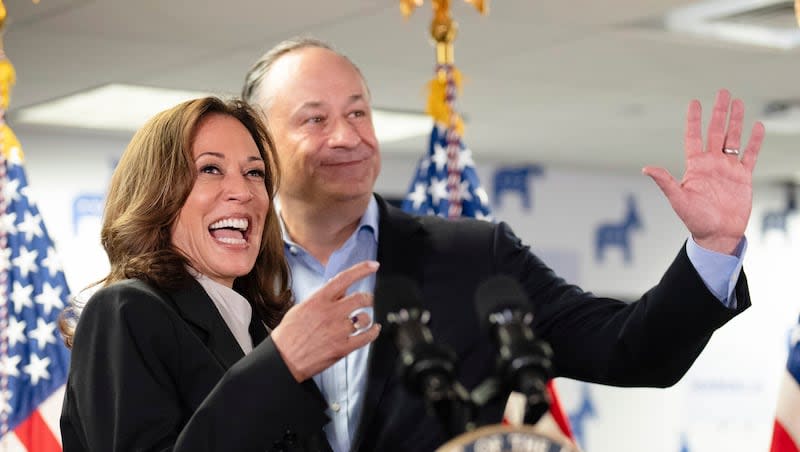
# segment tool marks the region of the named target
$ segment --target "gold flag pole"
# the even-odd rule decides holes
[[[426,111],[438,124],[443,126],[447,139],[447,166],[448,218],[460,217],[462,212],[461,193],[461,172],[459,162],[461,139],[464,129],[463,121],[455,107],[456,96],[461,86],[461,75],[454,65],[454,42],[457,32],[457,24],[452,18],[450,12],[450,0],[431,0],[433,15],[430,27],[430,34],[436,45],[436,77],[429,82],[429,95]],[[407,19],[416,8],[422,5],[425,0],[400,0],[400,10]],[[464,0],[471,4],[482,14],[487,14],[488,0]]]
[[[436,43],[437,49],[437,62],[440,64],[453,64],[454,60],[453,49],[453,42],[456,36],[457,28],[457,23],[453,21],[450,12],[450,0],[431,0],[433,12],[434,16],[431,23],[430,32],[432,37]],[[409,17],[417,7],[422,6],[424,0],[400,0],[400,9],[405,18]],[[465,0],[465,2],[473,5],[480,14],[484,15],[488,13],[488,0]]]
[[[457,34],[458,24],[452,18],[450,11],[450,0],[431,0],[433,16],[430,26],[430,34],[436,46],[437,77],[429,83],[430,93],[426,111],[438,122],[444,124],[453,123],[459,134],[463,133],[463,122],[457,113],[447,101],[447,86],[448,70],[451,71],[456,90],[460,89],[461,83],[461,73],[454,66],[454,41]],[[409,18],[416,8],[422,6],[424,0],[400,0],[400,9],[405,18]],[[471,5],[482,15],[488,14],[488,0],[464,0]]]
[[[799,26],[800,26],[800,0],[795,0],[795,12],[797,21]]]

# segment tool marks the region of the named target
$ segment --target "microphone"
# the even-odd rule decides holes
[[[443,345],[435,343],[428,325],[430,318],[430,312],[422,307],[422,296],[416,283],[409,278],[401,276],[383,276],[378,279],[375,293],[382,295],[381,304],[387,312],[387,326],[399,353],[398,370],[406,385],[412,392],[423,395],[430,410],[434,412],[453,437],[469,429],[470,417],[467,392],[456,380],[456,366],[457,356],[453,350]]]
[[[501,383],[507,392],[516,391],[526,396],[526,407],[524,423],[534,425],[549,408],[549,397],[545,386],[551,375],[552,361],[552,350],[549,344],[536,338],[531,327],[534,316],[527,296],[518,282],[509,276],[497,275],[483,282],[478,288],[475,296],[476,306],[482,330],[490,333],[498,350],[497,369]]]

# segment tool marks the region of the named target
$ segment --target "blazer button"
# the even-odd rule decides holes
[[[285,442],[289,445],[293,445],[296,443],[297,439],[297,434],[290,430],[287,430],[283,438]]]

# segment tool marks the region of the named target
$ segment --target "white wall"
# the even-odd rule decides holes
[[[785,201],[778,187],[760,185],[756,190],[745,264],[754,306],[717,333],[689,374],[676,387],[666,390],[609,388],[566,380],[557,382],[567,411],[575,414],[586,401],[593,406],[593,414],[584,410],[583,420],[573,425],[582,432],[586,451],[749,451],[767,450],[779,376],[785,360],[788,327],[796,321],[800,305],[792,290],[800,256],[800,230],[792,218],[786,234],[773,231],[762,235],[761,220],[766,211],[781,209]],[[686,231],[652,181],[638,173],[601,173],[545,167],[542,174],[528,178],[532,207],[524,210],[519,192],[504,192],[501,207],[494,208],[495,217],[510,223],[520,237],[566,278],[598,294],[636,298],[658,280],[686,238]],[[17,131],[26,156],[30,185],[61,258],[73,293],[105,275],[108,266],[98,241],[99,221],[89,200],[82,204],[88,210],[74,225],[76,197],[102,196],[115,162],[127,144],[127,137]],[[602,224],[622,221],[628,195],[632,193],[643,227],[629,232],[632,261],[626,264],[619,247],[608,247],[602,262],[594,254],[597,228]],[[413,172],[416,158],[386,156],[377,189],[382,194],[403,196]],[[491,197],[493,174],[505,165],[477,153],[481,180]],[[530,163],[536,164],[534,151]]]

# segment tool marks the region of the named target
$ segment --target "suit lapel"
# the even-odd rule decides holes
[[[203,341],[222,366],[226,370],[244,356],[243,351],[222,318],[213,302],[199,283],[192,278],[186,286],[178,290],[170,291],[169,294],[182,317],[199,332]],[[251,335],[253,329],[251,324]]]
[[[393,275],[402,275],[410,278],[422,287],[422,271],[424,232],[419,222],[413,217],[396,208],[389,206],[380,196],[375,195],[378,202],[380,215],[379,224],[379,241],[377,258],[381,265],[376,277],[376,290],[374,294],[374,306],[375,318],[382,326],[386,324],[387,307],[381,302],[386,299],[382,294],[382,278]],[[359,427],[351,450],[358,450],[383,395],[386,383],[396,369],[397,351],[391,336],[385,333],[385,327],[378,339],[374,342],[369,364],[366,394]]]
[[[248,330],[248,331],[252,340],[254,348],[259,345],[262,341],[268,337],[268,331],[266,325],[261,321],[259,317],[256,313],[254,308]]]

